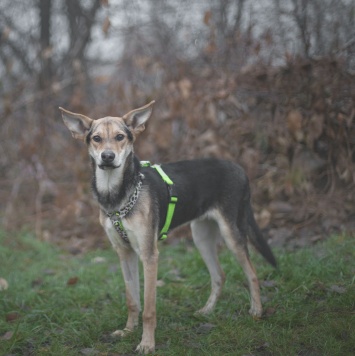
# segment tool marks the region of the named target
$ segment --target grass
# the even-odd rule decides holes
[[[189,244],[181,243],[176,246],[161,245],[159,280],[164,283],[158,290],[158,326],[156,334],[157,355],[351,355],[355,354],[354,310],[355,298],[354,288],[355,256],[354,242],[352,237],[340,235],[314,247],[291,253],[278,251],[279,270],[272,269],[256,255],[252,256],[257,268],[262,287],[265,315],[261,320],[255,321],[248,315],[249,296],[241,270],[228,251],[221,251],[221,262],[227,275],[227,281],[215,311],[209,318],[199,318],[193,315],[206,301],[209,291],[209,276],[197,252]],[[110,338],[110,333],[116,329],[124,326],[127,317],[123,284],[116,255],[112,250],[100,250],[80,256],[69,255],[51,245],[38,241],[29,234],[14,236],[1,233],[0,238],[0,277],[6,279],[9,285],[8,289],[0,292],[0,355],[132,355],[142,333],[141,327],[126,338],[119,340]]]

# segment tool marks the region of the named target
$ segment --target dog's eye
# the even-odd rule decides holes
[[[93,135],[93,140],[96,142],[101,142],[101,140],[102,140],[100,136],[96,135],[94,137]]]
[[[123,134],[119,134],[114,138],[118,141],[122,141],[123,140],[125,136]]]

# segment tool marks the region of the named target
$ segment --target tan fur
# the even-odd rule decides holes
[[[92,141],[90,145],[89,149],[96,152],[101,152],[105,149],[109,148],[115,152],[119,152],[123,150],[127,149],[126,146],[128,142],[127,140],[119,141],[115,140],[114,137],[120,134],[125,135],[124,127],[124,123],[121,118],[108,117],[96,120],[92,123],[92,136],[98,135],[103,138],[102,142],[98,142]]]

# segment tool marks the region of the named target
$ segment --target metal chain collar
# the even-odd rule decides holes
[[[106,213],[107,215],[110,219],[116,230],[124,241],[128,243],[129,243],[129,240],[126,232],[123,226],[122,219],[123,218],[131,211],[138,199],[139,193],[141,189],[143,181],[144,175],[141,173],[139,173],[139,180],[137,184],[133,193],[129,199],[128,203],[121,209],[119,211],[109,212]]]

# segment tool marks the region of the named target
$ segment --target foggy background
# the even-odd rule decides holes
[[[0,152],[0,197],[1,221],[4,228],[12,230],[33,229],[39,238],[62,244],[75,251],[106,243],[97,220],[97,207],[91,198],[89,161],[84,145],[73,140],[61,121],[58,106],[96,118],[108,115],[119,116],[154,99],[156,103],[155,110],[146,131],[137,142],[136,151],[140,159],[161,162],[198,157],[219,157],[238,162],[245,168],[251,181],[258,222],[274,245],[300,246],[321,240],[334,231],[353,231],[355,227],[355,152],[355,0],[349,0],[233,0],[144,0],[83,0],[1,0],[0,5],[0,108],[1,131]],[[188,236],[187,230],[181,230],[175,236]]]

